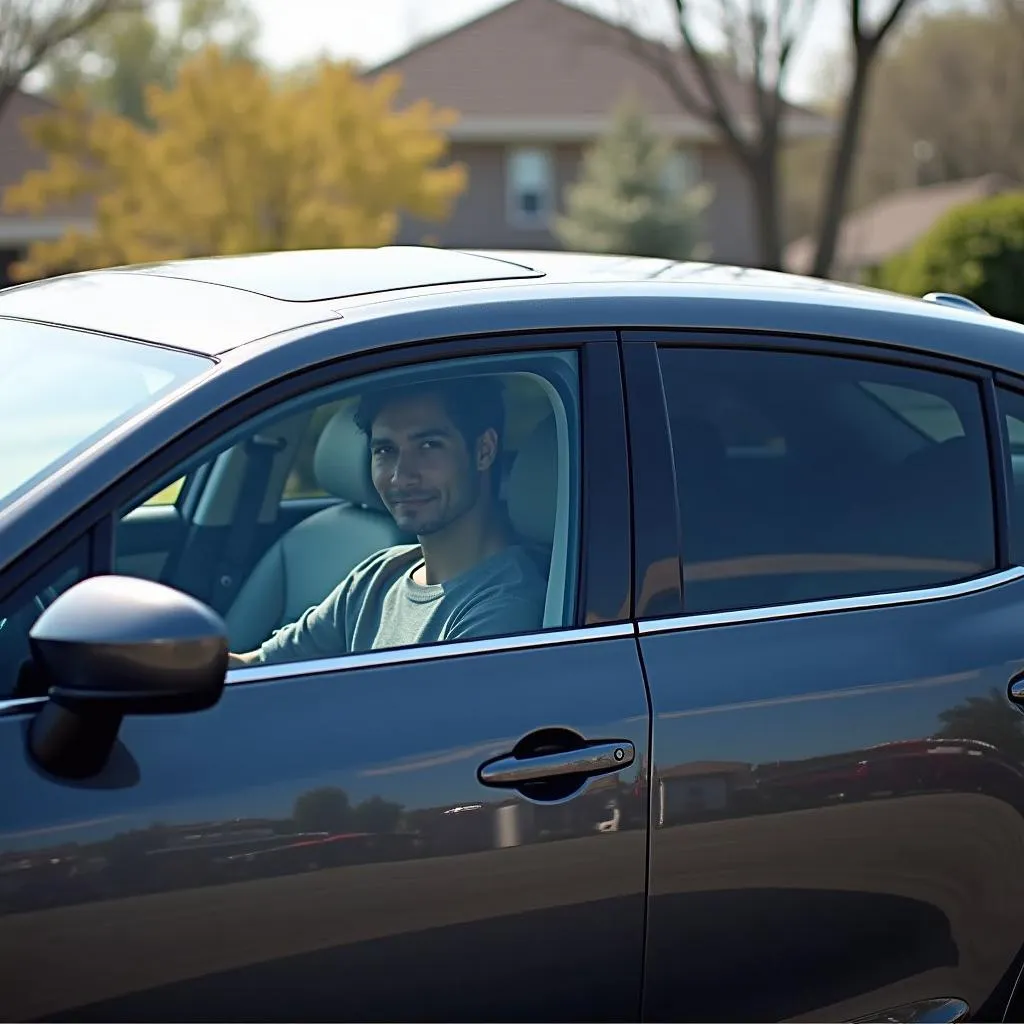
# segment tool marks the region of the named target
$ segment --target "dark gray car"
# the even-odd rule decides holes
[[[1024,647],[1024,330],[943,296],[920,300],[750,270],[631,258],[390,248],[195,260],[74,275],[0,292],[0,774],[0,1014],[7,1020],[1006,1020],[1022,1011],[1013,999],[1024,958],[1024,718],[1015,705]],[[502,445],[495,475],[502,509],[545,582],[534,629],[494,629],[435,642],[334,651],[226,671],[227,651],[259,650],[381,551],[409,543],[373,486],[358,402],[377,388],[485,378],[501,386]]]

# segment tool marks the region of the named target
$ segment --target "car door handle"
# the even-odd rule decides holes
[[[574,775],[597,775],[619,770],[632,764],[635,758],[634,744],[623,739],[593,743],[576,749],[521,757],[505,755],[483,764],[479,767],[478,777],[481,784],[493,786],[518,786],[524,783],[534,782]]]

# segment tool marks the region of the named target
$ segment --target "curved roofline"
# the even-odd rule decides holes
[[[931,325],[943,321],[1022,337],[1024,327],[982,314],[868,288],[752,268],[621,255],[509,250],[444,250],[421,247],[383,247],[395,251],[396,273],[382,250],[322,250],[312,252],[324,287],[348,294],[295,301],[287,275],[301,279],[311,253],[273,253],[137,267],[114,268],[63,276],[0,291],[0,317],[33,319],[218,355],[275,335],[320,324],[417,315],[438,326],[441,313],[470,332],[482,330],[471,311],[489,307],[506,312],[506,329],[557,327],[597,328],[684,325],[702,329],[794,331],[816,334],[836,334],[836,308],[844,309],[844,335],[883,338],[880,321],[895,316]],[[460,273],[475,259],[495,262],[495,270],[478,275]],[[374,263],[375,287],[364,287],[367,263]],[[525,301],[537,308],[526,317],[517,306]],[[277,296],[265,292],[267,279],[273,279]],[[525,274],[505,273],[514,265]],[[642,301],[643,307],[630,311],[630,304]]]

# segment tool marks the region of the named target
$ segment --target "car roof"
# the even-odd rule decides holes
[[[1024,340],[1024,329],[978,313],[858,286],[751,268],[641,257],[538,251],[455,250],[410,246],[390,246],[371,249],[323,249],[177,260],[78,273],[0,290],[0,317],[23,318],[122,336],[217,356],[254,341],[313,325],[419,313],[436,325],[446,311],[460,310],[458,333],[537,327],[626,327],[677,326],[835,334],[884,340],[894,319],[912,327],[913,347],[948,352],[948,345],[931,343],[941,322],[973,326],[972,336],[1014,331]],[[498,308],[519,311],[504,320],[494,314]]]

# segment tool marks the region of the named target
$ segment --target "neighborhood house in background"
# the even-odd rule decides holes
[[[565,189],[580,177],[582,154],[609,129],[616,104],[632,94],[648,117],[652,129],[673,147],[671,178],[682,187],[705,182],[714,195],[701,221],[710,259],[750,266],[758,261],[754,205],[747,177],[704,120],[685,114],[663,78],[624,46],[619,31],[606,21],[555,0],[518,0],[417,47],[366,74],[369,81],[384,73],[398,72],[404,82],[395,102],[398,109],[421,100],[458,111],[458,121],[446,131],[452,162],[465,166],[469,182],[444,224],[404,216],[395,241],[407,245],[429,240],[445,247],[562,249],[554,231],[555,216],[564,211]],[[43,211],[12,213],[0,209],[0,283],[4,266],[22,257],[31,241],[59,238],[66,230],[89,229],[92,205],[83,200]],[[45,167],[45,155],[25,140],[20,121],[51,109],[47,101],[19,93],[0,117],[0,190],[20,181],[27,170]],[[785,131],[793,138],[821,138],[832,130],[827,117],[793,106],[785,117]],[[722,76],[735,107],[750,104],[750,92],[741,81]]]

